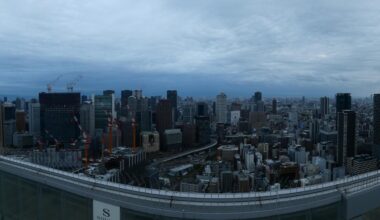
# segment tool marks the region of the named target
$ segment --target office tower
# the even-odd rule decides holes
[[[242,107],[242,104],[236,102],[232,102],[234,103],[231,103],[230,107],[230,111],[241,111]]]
[[[156,107],[158,103],[161,98],[160,96],[152,96],[149,98],[148,105],[149,109],[154,112],[156,111]]]
[[[95,95],[93,99],[94,101],[95,121],[95,129],[103,130],[107,128],[108,126],[108,120],[111,114],[114,119],[116,117],[115,106],[115,101],[113,93],[112,95]]]
[[[136,113],[136,119],[135,119],[138,125],[140,126],[142,132],[143,131],[151,131],[152,129],[152,112],[148,110],[143,110],[145,111],[140,111]]]
[[[272,112],[273,114],[277,114],[277,101],[278,100],[274,99],[272,101]]]
[[[196,126],[192,124],[188,123],[184,124],[182,129],[183,137],[182,143],[184,148],[189,148],[193,147],[196,141]]]
[[[39,132],[41,131],[40,126],[40,104],[38,103],[29,103],[29,111],[28,115],[29,119],[29,133],[33,135],[35,137],[39,138],[41,133]]]
[[[131,90],[122,90],[121,93],[121,107],[123,108],[127,106],[128,104],[128,98],[133,95],[133,91]]]
[[[193,104],[194,103],[187,103],[183,105],[182,120],[184,124],[188,123],[193,124],[194,118],[196,114],[195,112],[195,108]]]
[[[310,121],[310,127],[309,125],[310,133],[310,137],[311,141],[313,144],[317,144],[319,142],[320,128],[320,124],[318,119],[313,119],[311,123]]]
[[[169,100],[171,104],[173,113],[173,122],[176,122],[178,118],[177,107],[178,107],[177,104],[177,98],[178,100],[177,91],[175,90],[167,90],[167,100]]]
[[[264,112],[265,110],[264,102],[262,101],[257,101],[254,105],[254,112]]]
[[[87,101],[88,101],[88,97],[86,95],[82,95],[81,98],[81,103],[83,103]]]
[[[131,96],[129,97],[128,98],[128,102],[127,115],[128,119],[132,120],[131,119],[136,117],[136,114],[138,106],[138,102],[135,96]]]
[[[149,100],[149,99],[145,97],[141,97],[143,98],[136,99],[136,112],[146,111],[148,110]]]
[[[0,147],[8,147],[12,145],[13,143],[13,135],[16,130],[15,115],[16,108],[14,104],[10,103],[2,103],[4,104],[0,104]]]
[[[134,123],[130,120],[123,120],[118,123],[120,123],[121,133],[121,142],[123,146],[132,147],[134,143],[133,139],[135,139],[135,143],[137,147],[138,146],[140,145],[141,131],[140,125],[138,123]]]
[[[374,114],[373,112],[374,121],[373,125],[374,129],[374,144],[379,145],[380,145],[380,94],[374,94],[373,98],[374,100],[373,104]]]
[[[173,128],[172,120],[172,108],[171,103],[170,101],[165,99],[166,100],[160,100],[157,106],[156,111],[156,126],[158,133],[159,131],[161,141],[163,141],[163,138],[162,138],[165,130]]]
[[[135,95],[136,99],[141,99],[143,97],[142,92],[142,90],[134,90],[133,95],[134,97]]]
[[[320,100],[320,113],[322,118],[323,118],[327,115],[329,114],[329,98],[325,96],[326,97],[321,97]]]
[[[16,100],[14,102],[15,105],[17,110],[24,110],[25,108],[25,100],[22,98],[16,98]]]
[[[103,93],[103,95],[114,95],[115,93],[115,91],[113,90],[104,90]]]
[[[80,108],[80,124],[85,132],[90,135],[93,136],[95,135],[95,112],[94,105],[91,103],[83,103]]]
[[[338,144],[337,161],[340,166],[345,165],[347,157],[354,157],[356,154],[356,114],[354,111],[350,110],[342,110],[344,111],[338,113],[337,123],[338,125],[338,138],[337,142]]]
[[[197,105],[197,110],[196,115],[199,116],[207,116],[209,115],[208,108],[208,104],[204,102],[198,102]]]
[[[196,129],[196,140],[198,144],[203,145],[208,144],[210,141],[211,130],[210,125],[210,120],[209,116],[197,116],[195,117]]]
[[[224,93],[220,93],[216,98],[216,119],[218,123],[227,123],[227,97]]]
[[[262,101],[262,93],[259,91],[258,91],[254,93],[254,102],[256,103],[260,101]]]
[[[43,93],[45,92],[39,94],[40,106],[40,121],[41,119],[40,129],[41,135],[45,141],[55,141],[52,139],[56,139],[60,143],[66,145],[70,144],[79,137],[80,133],[78,126],[74,122],[74,116],[76,116],[79,120],[80,116],[80,93]]]
[[[26,130],[26,114],[24,110],[16,110],[15,116],[16,120],[16,131],[20,133],[24,133]]]
[[[336,96],[336,112],[338,113],[343,111],[344,110],[351,110],[351,94],[349,93],[337,93]]]

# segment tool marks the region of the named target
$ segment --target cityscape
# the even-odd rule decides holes
[[[194,0],[190,1],[160,0],[149,1],[143,0],[57,0],[51,1],[29,0],[0,1],[0,220],[263,220],[378,220],[380,212],[380,3],[372,1],[237,0]]]
[[[199,193],[219,193],[276,192],[283,189],[292,189],[332,182],[378,170],[379,165],[380,123],[380,93],[366,98],[352,98],[351,93],[337,93],[335,97],[323,97],[319,99],[297,98],[268,98],[260,91],[254,92],[252,97],[244,99],[230,98],[222,92],[213,99],[199,100],[189,97],[180,97],[178,90],[168,90],[166,97],[157,96],[145,97],[142,90],[122,90],[118,96],[113,90],[104,90],[102,94],[88,96],[75,91],[75,83],[70,83],[65,92],[54,92],[53,87],[59,77],[47,85],[47,90],[39,93],[37,98],[30,99],[18,98],[9,101],[5,96],[1,102],[0,135],[2,156],[102,181],[159,190]]]

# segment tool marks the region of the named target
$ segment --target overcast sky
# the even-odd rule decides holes
[[[257,90],[262,90],[265,96],[311,96],[332,95],[338,92],[350,92],[355,96],[367,96],[380,90],[380,1],[311,1],[265,0],[261,1],[215,0],[168,1],[154,0],[147,1],[103,0],[0,0],[0,95],[30,95],[46,89],[46,84],[61,74],[65,74],[52,90],[64,92],[66,84],[78,75],[83,75],[83,79],[77,84],[76,89],[86,94],[99,92],[105,89],[143,89],[145,95],[163,95],[167,89],[178,89],[181,96],[212,97],[223,90],[228,96],[247,97]]]

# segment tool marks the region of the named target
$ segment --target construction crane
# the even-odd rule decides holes
[[[73,117],[75,122],[77,125],[82,134],[82,141],[84,145],[85,155],[85,168],[89,167],[88,166],[89,157],[88,156],[89,144],[91,144],[91,139],[89,135],[85,132],[79,122],[78,118],[74,115]]]
[[[52,139],[54,140],[56,148],[57,147],[59,147],[60,142],[47,130],[45,128],[45,133]]]
[[[57,82],[58,82],[63,75],[64,74],[61,74],[59,75],[51,82],[47,84],[47,88],[48,92],[51,92],[52,90],[52,86]]]
[[[68,83],[67,84],[67,88],[68,92],[73,92],[74,87],[79,80],[83,78],[82,77],[84,76],[80,75],[78,76],[72,81]]]

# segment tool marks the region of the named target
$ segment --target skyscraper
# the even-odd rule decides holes
[[[114,95],[115,93],[115,91],[113,90],[104,90],[103,93],[103,95]]]
[[[344,110],[351,110],[351,94],[349,93],[337,93],[336,96],[336,112],[338,113],[343,111]]]
[[[128,104],[128,98],[133,95],[133,91],[131,90],[122,90],[121,93],[121,104],[122,108],[127,106]]]
[[[29,133],[33,135],[35,137],[40,137],[40,130],[41,132],[40,125],[40,104],[38,103],[29,103],[29,110],[28,114],[29,118]]]
[[[52,141],[51,135],[57,140],[61,143],[65,145],[69,144],[79,137],[80,133],[79,129],[74,122],[74,116],[76,116],[79,120],[80,116],[80,93],[43,93],[45,92],[39,94],[40,106],[41,106],[40,113],[41,126],[40,129],[41,135],[45,141]]]
[[[311,141],[313,144],[317,144],[319,141],[320,128],[320,124],[318,119],[313,119],[311,123],[310,121],[310,137]]]
[[[1,134],[0,135],[0,146],[8,147],[13,145],[13,135],[16,130],[15,114],[16,108],[14,104],[10,103],[2,103],[4,104],[0,105],[1,110],[0,123],[0,130]]]
[[[325,96],[326,97],[321,97],[320,100],[320,113],[322,118],[323,118],[327,115],[329,114],[329,98]]]
[[[16,131],[20,133],[22,133],[26,131],[26,114],[24,110],[16,110],[15,119],[16,117]]]
[[[183,105],[182,110],[183,108],[182,116],[182,120],[184,124],[189,123],[189,124],[193,124],[194,118],[196,114],[195,113],[195,108],[193,103],[187,103]]]
[[[379,145],[380,145],[380,94],[374,94],[374,98],[373,96],[374,101],[373,105],[374,113],[374,124],[373,122],[374,130],[374,141],[373,139],[374,144]]]
[[[278,100],[274,99],[272,101],[272,112],[273,114],[277,114],[277,101]]]
[[[227,98],[226,94],[222,93],[220,93],[216,98],[216,118],[218,123],[227,123]]]
[[[210,120],[209,116],[197,116],[195,117],[196,129],[196,140],[198,144],[203,145],[208,144],[210,141],[211,130],[210,125]]]
[[[207,103],[203,102],[198,102],[197,105],[197,110],[196,115],[199,116],[207,116],[209,115],[208,111],[208,107]]]
[[[257,103],[258,101],[262,101],[262,93],[260,91],[256,91],[254,94],[254,102]]]
[[[80,124],[85,132],[90,135],[93,136],[95,135],[95,114],[94,105],[91,103],[83,103],[80,108]]]
[[[156,128],[160,135],[160,137],[163,135],[165,130],[173,128],[172,120],[172,109],[171,102],[168,100],[163,100],[160,100],[156,108]],[[159,138],[162,140],[163,138]]]
[[[108,127],[108,121],[110,114],[114,118],[116,117],[115,108],[115,103],[114,94],[110,94],[112,95],[95,95],[93,99],[94,100],[95,120],[95,129],[103,130]]]
[[[342,110],[344,111],[338,113],[337,123],[338,125],[338,133],[337,142],[338,146],[337,153],[337,161],[340,166],[345,165],[347,157],[354,157],[356,154],[356,114],[354,111],[350,110]]]
[[[173,122],[176,122],[178,118],[177,107],[178,107],[177,104],[177,98],[178,100],[177,91],[175,90],[167,90],[167,100],[169,100],[171,104],[173,113]]]

